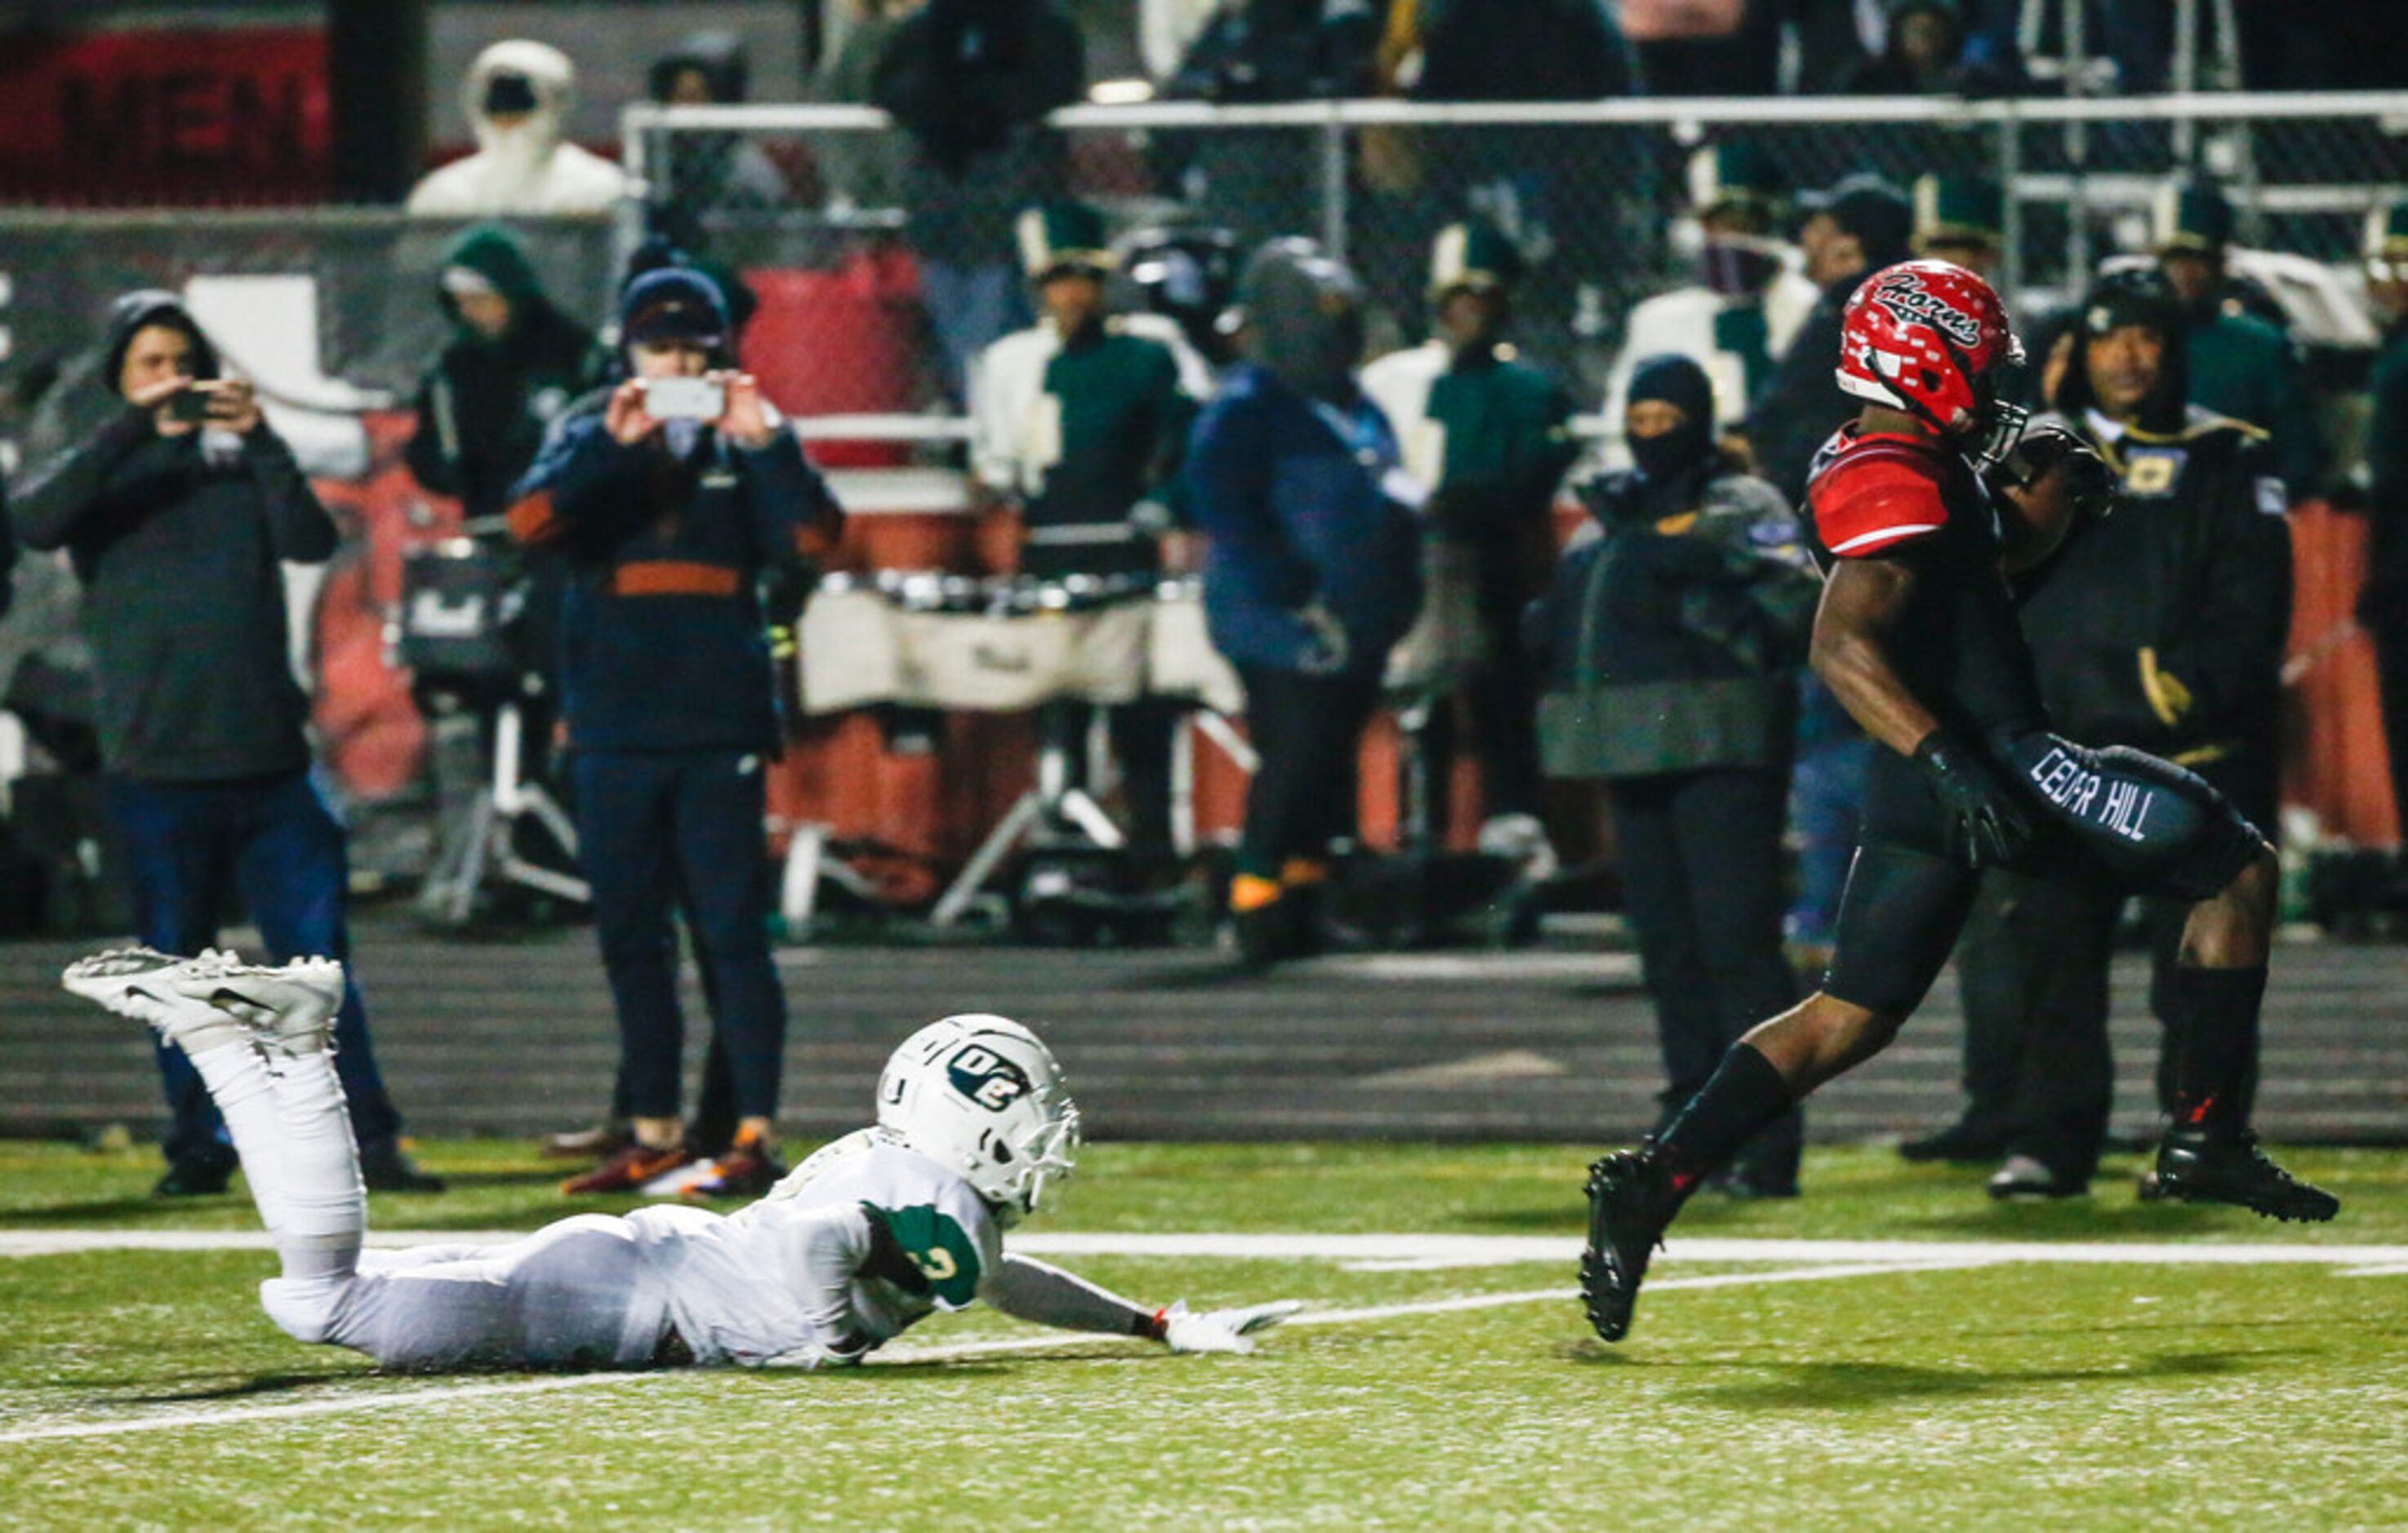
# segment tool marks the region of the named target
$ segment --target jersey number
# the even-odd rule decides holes
[[[940,1246],[925,1254],[910,1253],[911,1260],[932,1282],[942,1282],[955,1277],[959,1267],[951,1252]]]

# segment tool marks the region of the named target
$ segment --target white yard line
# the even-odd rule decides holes
[[[308,1418],[378,1410],[432,1406],[583,1388],[635,1384],[681,1376],[678,1370],[582,1374],[546,1379],[476,1383],[347,1395],[341,1398],[165,1412],[104,1420],[50,1424],[0,1431],[0,1444],[109,1437],[182,1428]],[[1579,1294],[1566,1287],[1302,1312],[1285,1324],[1295,1326],[1336,1325],[1546,1302],[1573,1303]],[[900,1346],[882,1351],[873,1361],[882,1366],[927,1365],[1085,1346],[1131,1344],[1125,1339],[1081,1333],[1064,1333],[925,1347]],[[1647,1286],[1651,1295],[1685,1288],[1712,1288],[1881,1275],[1966,1264],[1922,1263],[1839,1266],[1661,1280]]]

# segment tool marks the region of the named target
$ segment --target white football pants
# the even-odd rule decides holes
[[[565,1219],[521,1239],[495,1246],[455,1244],[390,1252],[364,1252],[366,1196],[342,1092],[327,1050],[296,1058],[267,1055],[243,1042],[203,1052],[192,1060],[222,1111],[261,1215],[275,1240],[283,1272],[261,1285],[261,1301],[269,1317],[295,1340],[352,1347],[389,1368],[424,1370],[474,1367],[604,1367],[649,1363],[667,1325],[667,1304],[641,1263],[635,1235],[623,1219],[589,1214]]]

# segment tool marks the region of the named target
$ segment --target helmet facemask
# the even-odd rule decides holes
[[[1978,402],[1975,422],[1966,436],[1966,451],[1982,468],[1996,466],[2008,458],[2023,437],[2031,409],[2022,402],[2027,372],[2025,354],[2019,339],[2010,335],[2006,353],[1973,383]]]

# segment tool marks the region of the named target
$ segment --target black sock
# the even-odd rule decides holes
[[[2268,971],[2264,966],[2242,968],[2176,967],[2172,976],[2182,1029],[2177,1040],[2176,1125],[2224,1134],[2244,1128],[2247,1115],[2247,1081],[2257,1063],[2259,1039],[2259,1017]]]
[[[1784,1079],[1765,1055],[1744,1041],[1733,1044],[1709,1082],[1691,1098],[1656,1142],[1656,1153],[1670,1174],[1677,1191],[1684,1197],[1699,1182],[1724,1168],[1749,1141],[1792,1109],[1797,1098]]]

